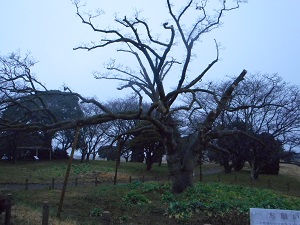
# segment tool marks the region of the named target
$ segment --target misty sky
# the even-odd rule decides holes
[[[97,39],[97,35],[82,23],[76,15],[76,9],[69,0],[53,0],[49,1],[41,0],[1,0],[0,7],[0,24],[1,30],[0,41],[0,54],[5,55],[13,51],[19,50],[24,54],[28,52],[39,62],[32,69],[38,79],[50,89],[61,89],[64,84],[68,86],[73,90],[87,96],[96,96],[101,100],[124,96],[124,93],[116,91],[117,82],[106,82],[93,79],[92,71],[103,71],[105,62],[117,53],[108,49],[100,49],[88,52],[82,50],[74,52],[73,48],[81,44]],[[240,9],[226,13],[222,20],[224,25],[220,28],[204,36],[203,40],[199,44],[199,51],[194,61],[204,67],[215,58],[214,38],[223,45],[220,54],[221,61],[208,73],[208,79],[222,79],[227,75],[231,76],[239,74],[243,69],[247,69],[250,73],[278,73],[284,80],[293,84],[300,85],[300,4],[300,0],[249,0],[247,4],[242,4]],[[165,17],[166,8],[163,0],[144,1],[140,0],[127,0],[95,1],[85,0],[88,9],[102,8],[109,15],[113,16],[116,11],[118,16],[132,15],[133,9],[143,9],[142,16],[159,24],[165,23]],[[124,59],[124,64],[129,63]]]

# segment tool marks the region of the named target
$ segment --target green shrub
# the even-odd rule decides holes
[[[128,205],[139,205],[144,203],[148,203],[151,201],[145,197],[145,196],[134,191],[132,191],[130,192],[123,197],[122,200],[124,202]]]
[[[143,193],[147,193],[158,192],[160,191],[160,187],[159,183],[155,182],[146,182],[148,183],[144,183],[142,187],[143,191]]]
[[[103,210],[100,208],[93,208],[91,211],[90,216],[93,217],[97,217],[102,215]]]
[[[162,193],[161,199],[163,203],[169,203],[175,201],[175,197],[174,194],[173,194],[169,191],[165,192],[163,195]]]
[[[120,223],[122,223],[130,221],[132,218],[131,217],[127,215],[124,215],[119,218]]]
[[[183,194],[174,196],[169,192],[165,192],[162,196],[162,202],[169,203],[166,215],[181,222],[189,221],[195,215],[200,213],[213,224],[248,224],[249,215],[249,208],[266,208],[283,209],[298,210],[300,205],[300,199],[295,197],[294,198],[277,194],[271,190],[223,184],[219,183],[201,184],[196,184],[194,188],[188,188]]]
[[[180,202],[176,201],[177,202],[171,202],[167,210],[167,216],[168,214],[169,218],[173,218],[178,221],[182,222],[186,222],[190,219],[192,215],[192,211],[188,204],[184,202]]]

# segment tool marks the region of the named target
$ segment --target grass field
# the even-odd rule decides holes
[[[170,191],[170,183],[162,177],[167,177],[167,167],[164,163],[160,168],[155,164],[152,171],[145,171],[145,164],[135,163],[121,163],[118,175],[118,185],[113,185],[114,170],[115,166],[114,162],[94,161],[87,163],[81,163],[74,161],[71,172],[70,182],[77,178],[79,182],[84,182],[77,186],[73,185],[68,186],[64,203],[63,211],[60,219],[55,218],[61,191],[60,187],[49,190],[49,188],[33,189],[10,190],[0,189],[1,196],[12,192],[14,204],[12,210],[12,224],[32,225],[41,223],[43,201],[49,201],[50,207],[50,224],[78,224],[82,225],[103,224],[102,216],[105,211],[109,211],[112,222],[111,224],[201,224],[208,223],[215,224],[238,225],[249,224],[249,207],[292,209],[300,210],[300,192],[299,167],[288,165],[282,165],[280,175],[276,176],[261,175],[258,181],[250,182],[248,170],[237,173],[227,174],[219,173],[215,174],[210,172],[221,171],[221,167],[214,164],[204,164],[203,169],[203,182],[199,182],[199,170],[196,170],[195,179],[196,186],[179,195],[173,195]],[[0,183],[23,184],[26,179],[31,183],[50,183],[53,178],[58,182],[62,182],[68,161],[53,161],[51,162],[28,162],[16,164],[0,163]],[[0,215],[0,223],[2,222],[4,215]],[[142,182],[141,177],[145,178],[146,182]],[[99,183],[95,184],[95,176]],[[130,184],[129,177],[133,178]]]
[[[0,174],[0,183],[25,183],[26,178],[31,183],[48,183],[54,178],[58,182],[62,182],[64,178],[68,162],[60,160],[60,161],[37,162],[39,163],[31,162],[21,162],[17,164],[12,164],[0,162],[1,173]],[[73,160],[70,176],[70,180],[75,180],[75,178],[82,182],[93,182],[96,176],[100,182],[108,182],[113,181],[115,170],[115,162],[109,161],[92,161],[88,163],[80,163],[79,161]],[[156,166],[150,171],[145,171],[145,165],[140,163],[122,163],[118,169],[118,180],[123,181],[129,179],[129,176],[137,177],[148,176],[146,177],[163,176],[167,175],[167,168],[165,164],[160,167]]]

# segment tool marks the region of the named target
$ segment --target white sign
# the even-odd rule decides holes
[[[300,225],[300,211],[290,210],[271,209],[251,208],[250,209],[250,225]]]

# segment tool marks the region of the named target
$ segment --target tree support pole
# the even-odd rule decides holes
[[[74,154],[77,144],[80,129],[81,128],[77,126],[74,138],[72,145],[72,149],[68,164],[64,181],[63,188],[61,194],[59,205],[57,213],[57,218],[60,218],[60,214],[62,210],[63,203],[66,189],[70,172],[73,159]]]
[[[118,168],[120,164],[121,150],[122,149],[121,142],[121,137],[118,137],[117,142],[117,157],[115,167],[114,183],[115,186],[117,182],[117,180]]]

